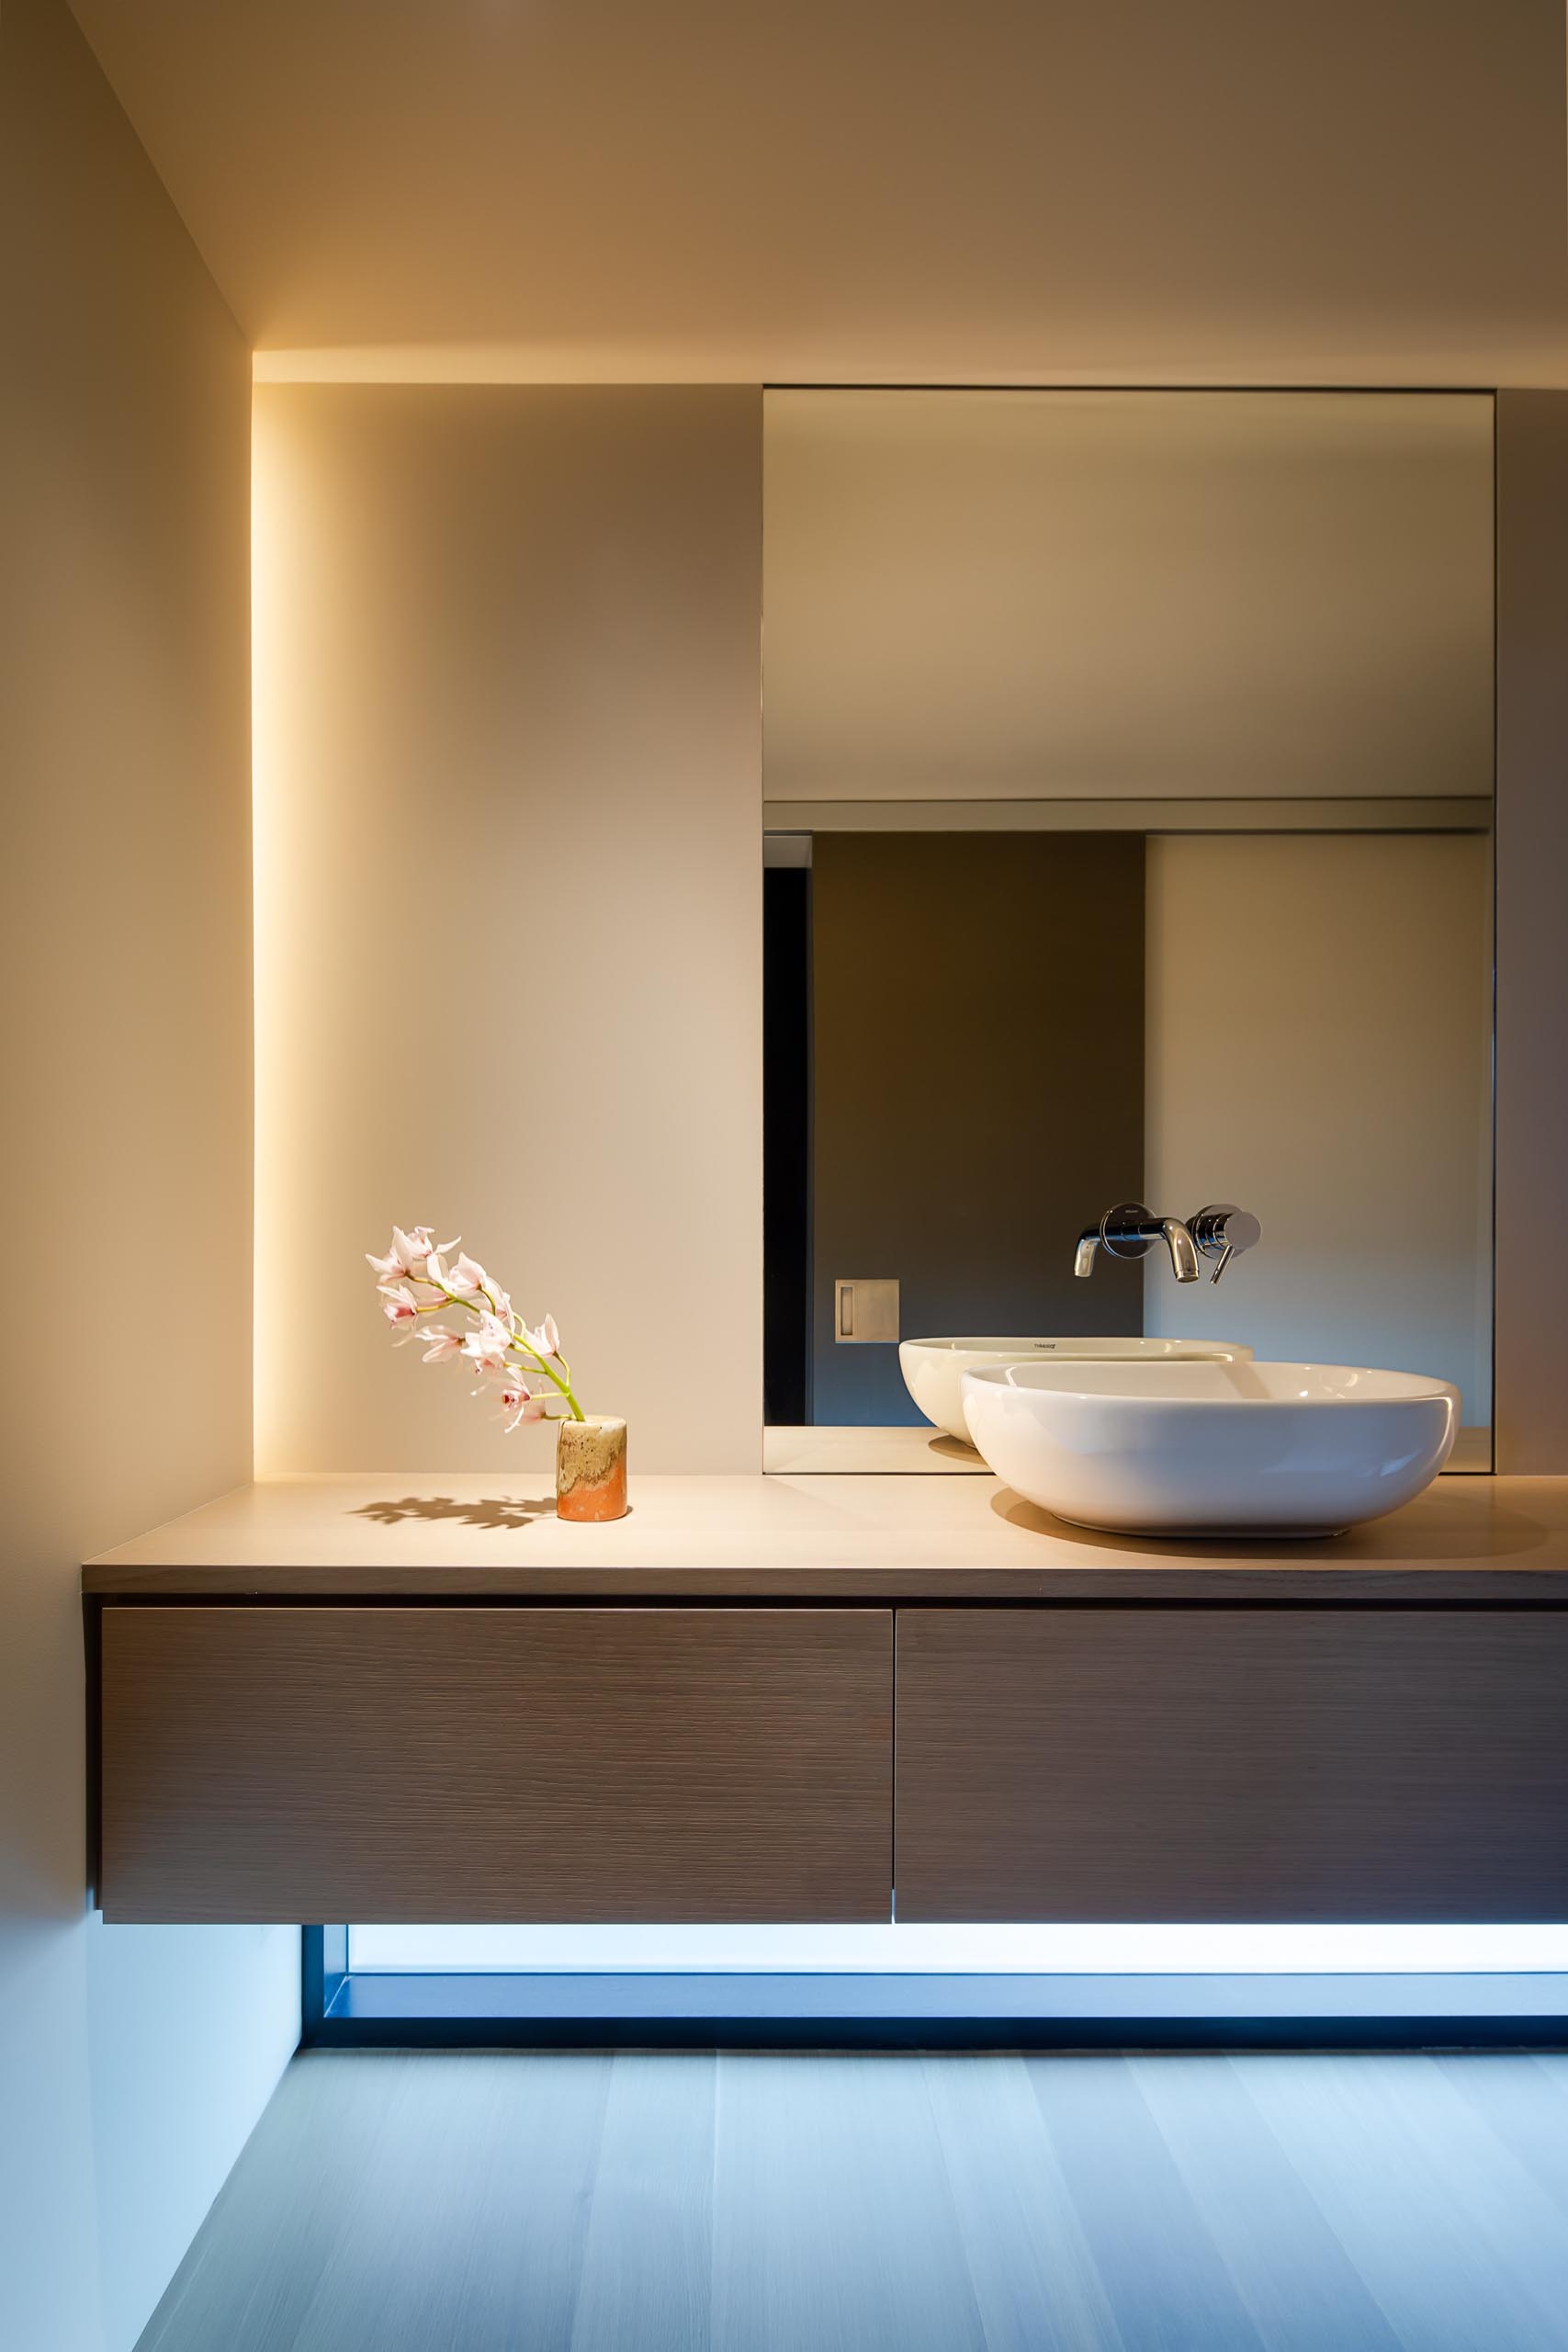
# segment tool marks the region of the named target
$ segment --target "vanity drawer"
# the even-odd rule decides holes
[[[884,1920],[890,1911],[892,1618],[887,1609],[119,1606],[102,1611],[100,1902],[114,1922]]]
[[[1061,1607],[1038,1611],[909,1609],[898,1611],[896,1888],[900,1920],[1529,1922],[1568,1919],[1568,1611]]]

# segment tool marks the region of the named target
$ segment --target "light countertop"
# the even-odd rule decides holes
[[[1568,1601],[1568,1479],[1447,1476],[1404,1510],[1337,1538],[1278,1544],[1131,1538],[1073,1529],[1021,1499],[987,1473],[955,1476],[836,1474],[632,1475],[629,1516],[606,1526],[575,1526],[557,1521],[547,1471],[513,1476],[398,1473],[271,1479],[241,1488],[101,1555],[84,1569],[84,1591],[105,1600],[972,1600]]]

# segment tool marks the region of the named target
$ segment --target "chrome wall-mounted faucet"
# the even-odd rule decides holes
[[[1217,1283],[1232,1259],[1255,1245],[1261,1236],[1258,1218],[1228,1204],[1211,1204],[1188,1221],[1158,1216],[1140,1204],[1121,1204],[1105,1213],[1098,1226],[1085,1229],[1077,1245],[1074,1272],[1080,1279],[1092,1273],[1098,1247],[1116,1258],[1139,1259],[1162,1239],[1168,1249],[1173,1274],[1181,1284],[1196,1282],[1200,1278],[1199,1253],[1214,1262],[1211,1281]]]
[[[1102,1246],[1112,1257],[1141,1260],[1156,1242],[1163,1240],[1168,1248],[1173,1273],[1179,1283],[1190,1283],[1199,1280],[1198,1260],[1192,1234],[1180,1220],[1158,1217],[1143,1204],[1122,1203],[1106,1212],[1096,1227],[1087,1228],[1078,1240],[1075,1260],[1075,1274],[1085,1278],[1092,1272],[1097,1248]]]
[[[1190,1222],[1190,1228],[1196,1249],[1213,1262],[1211,1283],[1217,1283],[1233,1258],[1256,1246],[1261,1236],[1260,1221],[1250,1213],[1228,1204],[1217,1204],[1200,1211]]]

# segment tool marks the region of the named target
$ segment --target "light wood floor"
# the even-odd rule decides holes
[[[1331,2352],[1563,2352],[1568,2346],[1568,2057],[1339,2055],[470,2054],[314,2052],[295,2061],[142,2340],[140,2352],[1251,2352],[1261,2346]]]

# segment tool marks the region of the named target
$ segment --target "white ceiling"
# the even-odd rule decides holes
[[[75,14],[269,374],[863,380],[1568,381],[1562,0],[75,0]]]

